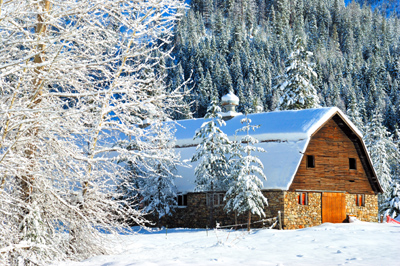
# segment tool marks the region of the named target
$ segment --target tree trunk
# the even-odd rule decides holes
[[[235,215],[234,213],[235,217],[234,216],[235,220],[235,230],[237,230],[237,223],[238,225],[237,218],[237,212],[235,209]]]
[[[34,167],[34,161],[36,146],[30,142],[26,146],[25,154],[26,158],[31,159],[32,161],[30,169],[27,169],[26,175],[21,177],[22,181],[21,183],[23,194],[23,200],[26,202],[30,202],[32,194],[33,188],[34,176],[28,172],[33,171]],[[40,40],[42,35],[44,35],[46,31],[46,27],[45,20],[43,14],[45,12],[50,12],[50,0],[42,0],[38,7],[44,10],[38,12],[37,19],[37,23],[35,29],[36,36],[37,40]],[[32,102],[31,102],[29,107],[32,108],[36,105],[40,103],[40,98],[38,98],[42,93],[41,89],[42,87],[43,81],[41,78],[37,77],[34,81],[33,88]],[[34,58],[34,64],[40,64],[44,62],[44,56],[45,44],[38,44],[37,47],[38,52]],[[32,128],[34,129],[28,131],[28,135],[35,136],[39,133],[37,128]],[[34,72],[39,76],[42,70],[43,70],[43,66],[39,66],[34,69]]]
[[[215,195],[214,191],[213,182],[211,182],[211,191],[212,189],[211,196],[210,213],[209,220],[209,224],[210,228],[214,228],[214,199]]]
[[[248,218],[247,231],[250,231],[251,217],[251,212],[249,209],[248,214]]]

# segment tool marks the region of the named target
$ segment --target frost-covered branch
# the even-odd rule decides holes
[[[82,259],[88,256],[108,252],[101,245],[102,231],[116,233],[127,226],[127,219],[139,225],[144,221],[142,211],[126,203],[116,185],[128,179],[129,173],[125,166],[115,164],[124,157],[154,159],[154,155],[136,150],[129,150],[116,144],[133,137],[150,150],[154,148],[144,140],[155,131],[143,127],[146,119],[156,112],[160,121],[168,120],[168,109],[178,107],[181,96],[178,91],[168,92],[162,75],[153,70],[168,54],[157,51],[171,40],[174,23],[178,20],[185,5],[177,0],[121,1],[76,1],[72,0],[0,1],[0,86],[2,95],[0,102],[0,206],[2,210],[0,236],[0,259],[10,264],[25,263],[41,263],[62,259]],[[25,242],[33,243],[28,249],[22,247]]]

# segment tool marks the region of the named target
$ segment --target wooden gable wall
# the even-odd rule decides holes
[[[365,169],[365,161],[363,162],[359,155],[361,151],[357,151],[356,147],[354,143],[343,130],[343,125],[339,126],[335,119],[331,118],[328,122],[315,133],[312,137],[304,155],[295,177],[288,191],[304,190],[327,191],[341,191],[351,193],[375,194],[367,175],[369,169]],[[307,168],[307,155],[313,155],[315,159],[315,168]],[[349,158],[356,158],[356,170],[349,170]]]

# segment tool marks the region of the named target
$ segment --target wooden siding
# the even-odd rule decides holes
[[[347,136],[333,119],[331,119],[312,136],[295,177],[288,191],[305,190],[328,191],[341,191],[351,193],[375,194],[368,179],[366,172],[358,154],[354,144]],[[307,168],[307,155],[311,155],[315,156],[315,168]],[[357,169],[353,170],[349,169],[349,158],[355,158]]]

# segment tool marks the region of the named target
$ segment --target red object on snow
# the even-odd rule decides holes
[[[388,223],[395,224],[400,224],[400,222],[393,219],[388,215],[387,216],[386,222]]]

